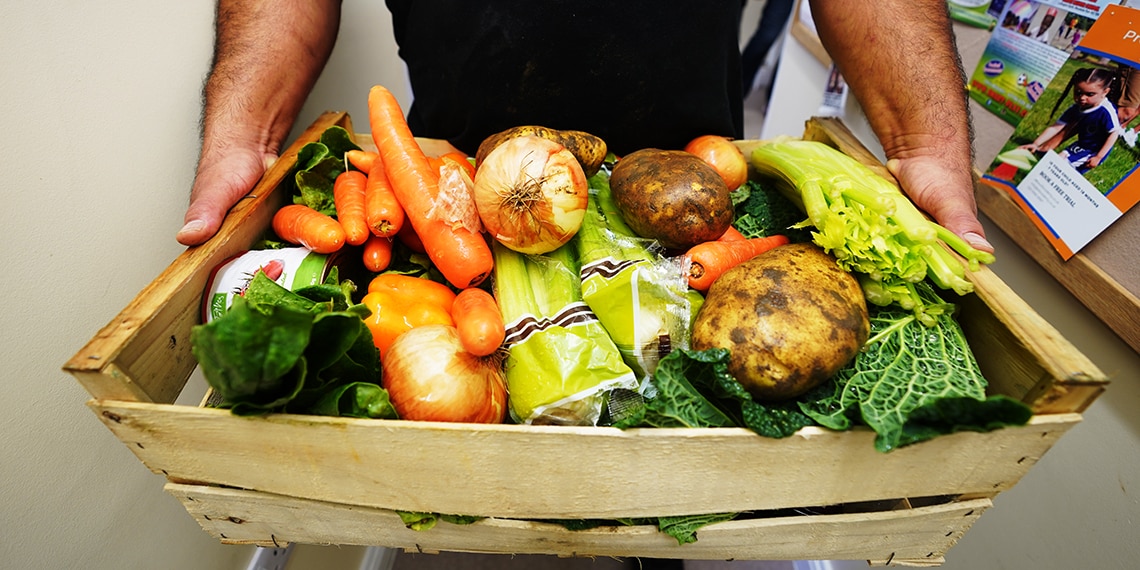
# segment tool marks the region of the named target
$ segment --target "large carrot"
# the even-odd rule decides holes
[[[456,327],[460,343],[468,353],[478,356],[486,356],[498,351],[505,338],[505,324],[500,310],[493,296],[483,289],[472,287],[460,291],[453,302],[451,315]]]
[[[367,183],[365,189],[365,215],[368,227],[375,236],[390,237],[396,234],[405,223],[405,212],[394,192],[384,168],[373,168],[367,176]]]
[[[718,238],[719,241],[736,241],[743,240],[747,239],[741,232],[734,227],[730,225],[721,237]]]
[[[347,243],[354,245],[362,245],[368,238],[370,233],[365,216],[365,189],[368,178],[362,172],[349,170],[338,175],[334,183],[334,202],[338,221],[344,230]]]
[[[743,240],[715,241],[703,242],[692,247],[686,253],[690,266],[688,280],[690,287],[705,293],[714,281],[727,270],[754,257],[781,245],[789,243],[789,239],[782,234]]]
[[[387,269],[391,262],[393,245],[392,238],[369,234],[369,238],[365,241],[363,249],[363,265],[371,272],[378,273]]]
[[[397,100],[387,88],[377,85],[369,91],[368,104],[371,133],[391,185],[410,222],[423,242],[428,256],[440,271],[455,287],[462,289],[478,285],[490,274],[493,264],[490,248],[481,233],[438,219],[428,217],[438,195],[438,172],[433,172],[425,156],[415,140]]]
[[[422,241],[419,237],[410,223],[405,223],[396,234],[396,237],[404,246],[417,253],[424,254],[426,250]]]
[[[326,254],[338,251],[346,241],[345,232],[338,221],[303,204],[289,204],[278,210],[273,217],[272,224],[273,230],[281,239],[290,243],[302,245],[317,253]]]
[[[349,164],[366,174],[369,173],[377,157],[377,153],[375,152],[356,149],[352,149],[345,152],[345,157]]]

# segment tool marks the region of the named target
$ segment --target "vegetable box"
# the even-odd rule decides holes
[[[253,245],[289,192],[282,184],[300,148],[334,124],[353,132],[346,113],[325,113],[284,153],[251,194],[231,211],[218,236],[203,246],[187,249],[64,366],[91,393],[90,409],[152,471],[166,477],[166,487],[208,533],[225,543],[271,545],[294,543],[369,545],[419,550],[696,559],[865,559],[876,565],[936,566],[1000,493],[1013,487],[1104,390],[1107,377],[985,267],[970,276],[977,293],[960,300],[960,322],[993,392],[1029,403],[1035,413],[1027,425],[984,433],[960,432],[884,453],[874,450],[874,433],[865,427],[843,432],[808,426],[786,439],[769,439],[742,428],[675,429],[456,424],[276,414],[262,417],[240,417],[222,409],[174,404],[196,366],[190,350],[190,328],[199,322],[201,298],[212,268]],[[744,516],[699,528],[696,542],[682,544],[653,525],[609,522],[575,531],[558,520],[617,520],[743,511]],[[878,169],[880,163],[837,120],[811,119],[803,137],[824,141]],[[427,530],[410,530],[402,521],[399,510],[483,517],[468,525],[442,521]],[[738,141],[745,151],[756,142]]]

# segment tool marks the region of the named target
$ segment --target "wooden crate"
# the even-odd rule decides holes
[[[705,559],[865,559],[874,564],[935,566],[1003,490],[1013,487],[1105,388],[1105,376],[986,268],[970,276],[978,291],[961,302],[961,322],[993,391],[1029,402],[1036,414],[1026,426],[985,433],[957,433],[883,454],[874,450],[871,430],[836,432],[811,426],[786,439],[767,439],[744,429],[651,429],[459,424],[286,415],[241,418],[223,410],[173,404],[195,367],[188,339],[210,269],[251,246],[287,195],[278,188],[300,147],[334,124],[352,130],[346,113],[325,113],[281,157],[251,194],[232,211],[216,239],[184,252],[64,366],[93,396],[88,405],[148,468],[168,479],[166,487],[209,534],[226,543],[273,545],[292,543],[371,545],[420,550]],[[610,526],[574,531],[539,519],[608,519],[724,512],[751,511],[750,517],[704,527],[695,543],[681,545],[652,526]],[[804,137],[829,142],[858,159],[882,167],[837,120],[812,119]],[[472,525],[439,524],[428,531],[407,530],[397,515],[398,510],[487,516]]]

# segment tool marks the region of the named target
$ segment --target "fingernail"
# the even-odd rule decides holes
[[[205,223],[200,220],[191,220],[184,225],[179,231],[178,234],[182,234],[195,233],[201,231],[205,227]]]
[[[976,248],[982,248],[993,249],[993,246],[981,235],[975,232],[968,232],[963,235],[963,238],[972,246]]]

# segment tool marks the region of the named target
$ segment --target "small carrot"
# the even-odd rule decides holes
[[[404,224],[406,215],[394,192],[384,168],[374,168],[367,176],[367,183],[365,189],[365,215],[367,224],[373,234],[378,236],[389,237],[395,235]]]
[[[473,287],[462,290],[458,293],[452,306],[452,319],[455,324],[461,345],[469,353],[476,356],[487,356],[497,351],[505,340],[505,324],[500,310],[493,296],[483,289]]]
[[[789,239],[782,234],[743,240],[727,241],[716,240],[694,245],[685,255],[690,263],[688,282],[692,288],[705,293],[714,281],[727,270],[756,256],[781,245],[789,243]]]
[[[368,239],[365,241],[363,249],[363,264],[369,271],[377,273],[385,270],[391,264],[393,243],[392,238],[373,235],[369,234]]]
[[[289,204],[278,210],[273,217],[272,228],[281,239],[290,243],[302,245],[317,253],[326,254],[338,251],[346,242],[345,232],[338,221],[303,204]]]
[[[377,157],[377,153],[375,152],[356,149],[352,149],[345,152],[345,157],[349,164],[365,174],[369,173]]]
[[[362,245],[369,237],[370,231],[365,218],[365,189],[368,177],[362,172],[349,170],[338,175],[334,183],[334,200],[337,220],[344,230],[347,242],[351,245]]]
[[[490,275],[493,265],[490,247],[480,232],[460,226],[454,226],[447,221],[428,217],[438,197],[438,172],[433,172],[426,157],[413,136],[398,102],[390,91],[378,84],[370,90],[368,100],[369,120],[373,139],[377,147],[381,162],[398,200],[425,247],[427,255],[451,284],[460,289],[476,286]]]
[[[734,227],[730,225],[728,229],[725,232],[717,241],[738,241],[747,239],[741,232]]]
[[[410,223],[404,223],[396,235],[396,238],[405,246],[417,253],[424,254],[426,250],[422,241],[419,237]]]

